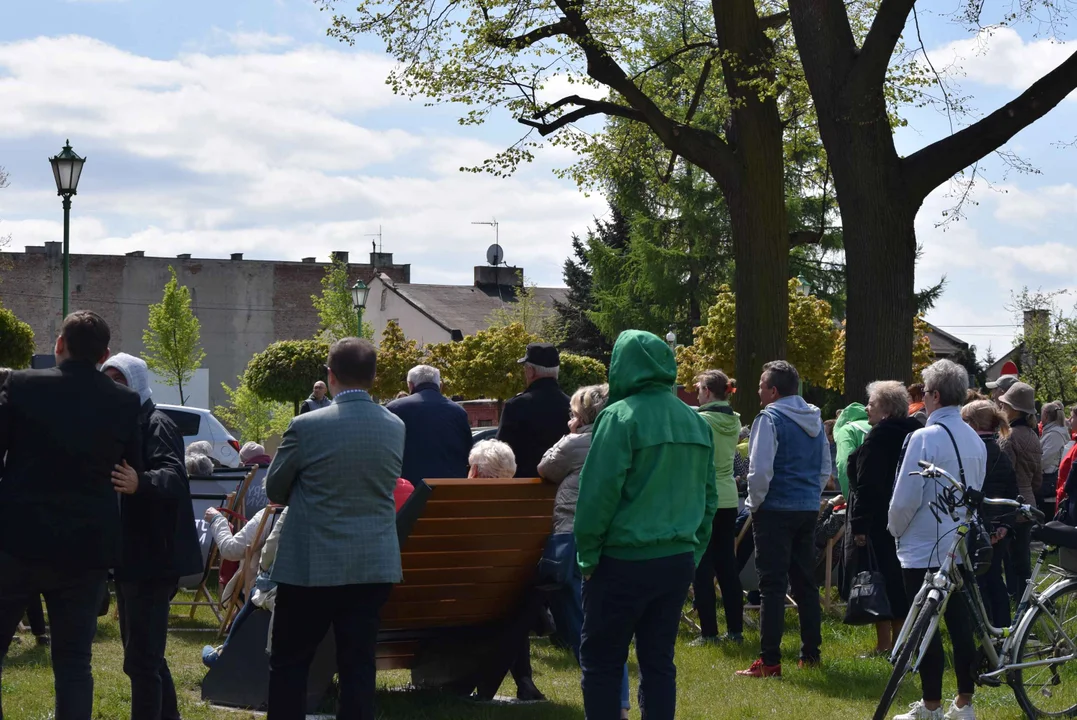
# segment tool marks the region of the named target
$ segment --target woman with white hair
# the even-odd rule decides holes
[[[514,478],[516,470],[516,461],[512,449],[504,442],[490,439],[481,441],[474,445],[469,455],[469,478]]]
[[[910,603],[920,588],[927,572],[937,570],[949,545],[939,540],[955,533],[959,523],[946,515],[936,514],[931,506],[938,501],[945,484],[918,474],[920,460],[932,463],[964,483],[966,487],[981,490],[985,479],[987,453],[983,440],[961,418],[960,409],[968,390],[968,371],[951,361],[941,359],[923,371],[925,410],[928,416],[926,427],[909,435],[901,467],[897,474],[888,516],[888,529],[896,540],[897,555],[903,570],[905,586]],[[957,680],[958,694],[945,716],[949,720],[972,720],[975,716],[971,704],[975,686],[976,651],[970,611],[963,596],[956,592],[950,596],[944,615],[953,648],[953,665]],[[943,720],[942,683],[944,660],[941,633],[935,633],[920,664],[922,698],[910,706],[909,712],[895,716],[895,720]]]
[[[901,566],[898,560],[894,539],[886,530],[887,515],[895,483],[895,476],[906,438],[922,427],[918,419],[908,417],[910,399],[904,383],[896,381],[878,381],[867,386],[868,402],[865,408],[870,429],[861,446],[850,455],[849,489],[850,494],[849,530],[852,536],[850,575],[856,570],[868,569],[873,560],[875,568],[884,575],[886,593],[894,620],[875,623],[877,640],[872,655],[888,654],[907,614],[908,605]]]

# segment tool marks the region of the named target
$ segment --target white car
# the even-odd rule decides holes
[[[223,466],[236,467],[240,464],[240,444],[212,414],[209,410],[182,406],[159,404],[157,408],[175,422],[183,437],[185,448],[195,441],[209,441],[214,449],[214,456]]]

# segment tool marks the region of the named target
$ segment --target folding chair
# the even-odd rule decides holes
[[[210,551],[200,582],[191,601],[173,601],[170,605],[179,606],[190,606],[189,618],[193,620],[198,606],[210,607],[219,624],[224,619],[218,609],[220,599],[216,599],[211,595],[208,585],[214,571],[219,571],[219,552],[215,543]],[[235,492],[229,494],[221,508],[222,512],[237,518],[242,518],[240,511],[244,497],[251,482],[257,471],[257,467],[252,467],[239,483]]]
[[[259,555],[272,528],[271,518],[277,518],[285,506],[269,505],[262,516],[251,544],[245,552],[241,568],[243,574],[241,587],[237,588],[233,592],[227,603],[222,605],[221,609],[224,613],[218,634],[218,638],[223,637],[241,608],[243,603],[248,600],[260,570],[258,561]]]

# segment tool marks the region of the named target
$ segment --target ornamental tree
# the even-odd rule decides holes
[[[0,366],[15,369],[28,368],[31,364],[35,348],[33,331],[29,324],[20,321],[12,311],[0,305]]]
[[[149,305],[148,327],[143,332],[143,343],[145,350],[142,355],[150,370],[177,385],[181,405],[185,405],[184,384],[189,382],[205,356],[200,340],[200,322],[191,309],[191,297],[189,287],[179,285],[175,270],[169,265],[170,279],[165,286],[161,303]]]
[[[789,351],[784,358],[795,366],[803,380],[817,386],[825,386],[828,372],[839,333],[834,324],[829,303],[813,296],[799,293],[797,281],[788,281]],[[733,317],[737,303],[734,294],[726,285],[720,289],[715,305],[708,310],[706,324],[694,330],[694,341],[692,345],[678,348],[678,381],[687,387],[702,370],[714,368],[722,369],[736,366]],[[779,358],[767,358],[752,370],[753,377],[743,379],[745,383],[754,382],[765,362]]]
[[[293,415],[298,415],[300,403],[309,395],[314,384],[319,380],[324,381],[326,377],[325,364],[328,359],[329,343],[317,340],[288,340],[275,342],[251,359],[244,374],[244,381],[256,395],[264,399],[293,404]]]
[[[372,393],[375,397],[383,401],[391,400],[397,393],[407,390],[407,374],[410,369],[423,362],[424,352],[413,339],[408,341],[396,320],[390,320],[383,331],[377,355],[377,368]]]
[[[501,401],[511,398],[525,389],[523,372],[518,360],[525,355],[527,345],[537,341],[536,337],[530,334],[519,324],[513,324],[506,327],[492,328],[467,336],[462,341],[430,345],[428,349],[427,363],[440,369],[447,394],[462,396],[466,399],[490,398]]]
[[[251,389],[244,376],[239,376],[236,388],[231,388],[225,383],[220,383],[228,398],[228,405],[214,407],[214,415],[237,434],[241,442],[253,441],[262,444],[269,436],[282,435],[287,428],[294,414],[286,403],[262,398]]]
[[[560,356],[560,364],[559,383],[563,392],[571,396],[577,390],[582,387],[607,383],[606,367],[599,361],[589,357],[563,352]]]

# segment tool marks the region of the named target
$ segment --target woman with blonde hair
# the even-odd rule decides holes
[[[583,616],[582,575],[575,561],[576,553],[573,531],[577,500],[579,492],[579,477],[591,445],[592,429],[598,416],[608,403],[609,391],[608,384],[580,387],[570,398],[569,433],[546,452],[538,465],[539,474],[544,480],[559,486],[555,498],[553,532],[548,544],[559,546],[557,554],[570,559],[571,575],[569,583],[550,593],[550,606],[558,630],[579,661]],[[621,700],[622,717],[627,718],[630,702],[627,663],[623,678]]]
[[[1017,499],[1017,478],[1012,462],[999,443],[1010,435],[1010,428],[1003,413],[992,401],[984,399],[976,401],[964,406],[961,411],[962,418],[984,441],[987,452],[986,474],[983,489],[984,495],[989,498]],[[992,623],[997,627],[1008,627],[1010,623],[1010,599],[1002,569],[1002,563],[1011,543],[1010,533],[1015,519],[1011,510],[984,506],[980,514],[993,526],[992,541],[994,548],[991,568],[977,579]]]

